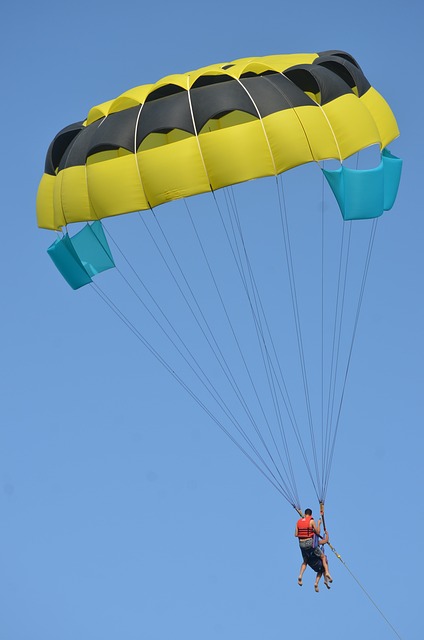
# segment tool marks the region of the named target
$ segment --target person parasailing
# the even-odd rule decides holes
[[[326,569],[328,572],[328,561],[323,549],[325,544],[329,543],[329,536],[328,531],[326,531],[324,537],[320,539],[319,546],[316,547],[305,552],[306,560],[305,564],[311,567],[317,574],[315,579],[314,588],[316,592],[319,592],[319,581],[324,574],[324,582],[327,589],[330,589],[330,583],[332,579],[329,573],[326,573]]]
[[[294,534],[298,539],[303,561],[300,570],[298,581],[300,587],[303,583],[303,574],[309,564],[317,573],[317,579],[315,585],[315,590],[318,591],[318,583],[323,572],[326,585],[329,589],[328,583],[332,583],[332,578],[329,572],[327,559],[320,546],[328,543],[328,535],[327,530],[323,539],[320,534],[321,519],[316,523],[312,515],[312,510],[309,508],[305,510],[305,515],[297,521]]]

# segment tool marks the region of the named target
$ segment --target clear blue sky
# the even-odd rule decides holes
[[[301,559],[293,533],[297,514],[215,426],[210,419],[87,288],[75,293],[62,280],[45,252],[55,235],[36,228],[35,197],[49,143],[60,128],[84,118],[90,107],[114,97],[133,86],[153,82],[163,76],[245,56],[340,49],[351,53],[393,108],[402,134],[391,149],[405,160],[402,181],[395,209],[381,219],[358,335],[326,505],[331,540],[355,576],[405,640],[421,638],[422,576],[414,558],[424,524],[422,505],[424,307],[422,282],[424,224],[421,209],[422,88],[421,73],[423,10],[421,1],[327,2],[210,3],[74,2],[67,5],[42,0],[33,4],[8,6],[3,11],[2,58],[3,184],[0,447],[0,640],[282,640],[300,633],[324,634],[327,640],[389,639],[396,637],[343,565],[330,554],[334,586],[315,594],[310,569],[301,590],[295,582]],[[318,505],[301,468],[297,470],[302,507]]]

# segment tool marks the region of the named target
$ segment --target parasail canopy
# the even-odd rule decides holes
[[[240,59],[166,77],[153,84],[133,88],[115,99],[92,108],[84,120],[63,128],[51,142],[37,196],[38,226],[62,232],[47,252],[72,288],[77,289],[88,284],[277,489],[295,508],[300,509],[292,456],[298,448],[320,503],[325,500],[352,353],[378,219],[395,203],[403,163],[386,148],[400,133],[388,103],[369,83],[354,57],[340,50],[317,53],[278,55]],[[290,221],[281,174],[298,166],[317,163],[342,215],[331,216],[321,195],[321,216],[304,208],[302,195],[312,189],[312,180],[298,186],[298,205]],[[143,308],[142,331],[137,310],[134,318],[92,279],[116,266],[125,288]],[[139,211],[140,237],[138,245],[133,227],[125,233],[130,245],[135,242],[133,257],[116,239],[104,219]],[[245,200],[240,214],[235,185],[262,184],[273,176],[278,190],[271,197]],[[371,167],[348,166],[347,159],[376,148],[379,160]],[[203,204],[197,217],[191,211],[192,196],[210,193],[213,207]],[[369,233],[358,252],[353,251],[352,228]],[[87,223],[71,236],[68,224]],[[143,333],[153,317],[153,339]],[[158,262],[154,262],[148,243],[156,252]],[[296,408],[300,390],[303,405]],[[178,317],[181,304],[187,315]],[[300,236],[293,242],[293,227]]]
[[[324,53],[279,55],[241,59],[163,78],[154,84],[139,86],[110,101],[92,108],[84,121],[68,126],[58,133],[50,145],[37,198],[38,226],[59,230],[70,222],[97,220],[133,211],[145,210],[170,201],[217,189],[252,179],[279,174],[298,165],[330,159],[343,160],[362,149],[376,144],[383,150],[399,133],[395,119],[388,104],[368,82],[356,61],[344,52],[328,51]],[[339,199],[344,200],[343,186],[334,186]],[[375,178],[383,186],[383,175]]]

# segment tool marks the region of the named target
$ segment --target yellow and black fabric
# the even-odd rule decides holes
[[[384,149],[399,133],[392,111],[382,96],[370,85],[356,61],[348,54],[339,50],[320,53],[277,55],[241,59],[163,78],[155,84],[140,86],[130,90],[113,100],[92,108],[85,120],[71,125],[59,132],[49,147],[44,172],[37,195],[37,217],[39,226],[57,230],[72,222],[92,221],[133,211],[151,208],[171,200],[190,196],[256,178],[278,174],[301,164],[333,158],[341,161],[362,149],[375,144]]]

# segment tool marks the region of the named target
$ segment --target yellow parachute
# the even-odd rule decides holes
[[[395,118],[386,101],[369,83],[355,59],[343,51],[244,58],[166,77],[154,84],[140,86],[90,110],[85,120],[65,127],[51,142],[37,196],[38,226],[63,233],[47,251],[74,290],[89,283],[110,308],[294,507],[300,509],[291,452],[298,447],[321,504],[326,494],[350,362],[378,218],[395,203],[403,162],[386,148],[399,134]],[[326,178],[343,216],[331,214],[322,203],[322,230],[317,228],[320,216],[305,205],[290,223],[281,173],[308,163],[317,163],[322,171],[322,195]],[[91,279],[116,265],[108,242],[112,241],[123,264],[113,273],[143,308],[134,317]],[[262,197],[245,199],[240,217],[236,191],[274,181],[277,187],[274,210]],[[130,244],[136,236],[131,220],[135,218],[141,230],[132,256],[113,238],[111,217],[132,212],[144,212],[115,221],[119,231],[127,224]],[[368,246],[361,244],[357,288],[350,270],[354,252],[351,248],[352,229],[370,232]],[[379,151],[376,166],[360,169],[344,161],[370,148]],[[209,198],[198,217],[190,209],[192,203]],[[72,238],[68,234],[68,224],[87,222]],[[296,192],[299,204],[311,185],[305,181]],[[299,251],[300,274],[295,274],[295,249]],[[187,317],[177,318],[179,305],[187,309]],[[303,395],[301,409],[291,400]],[[145,337],[152,316],[152,338]],[[294,229],[299,235],[294,243],[289,238]],[[175,248],[177,237],[188,244]],[[156,215],[156,206],[169,203]],[[231,273],[237,286],[231,291]],[[308,307],[316,303],[315,317]],[[316,332],[305,339],[304,331]],[[286,180],[300,169],[283,176]]]
[[[276,175],[301,164],[333,158],[341,161],[362,149],[376,144],[383,150],[399,133],[395,119],[386,101],[368,82],[355,60],[344,52],[330,51],[325,53],[280,55],[241,59],[163,78],[155,84],[137,87],[108,102],[92,108],[85,121],[65,128],[54,138],[47,155],[45,172],[40,184],[37,199],[37,217],[40,228],[57,229],[75,221],[93,221],[129,212],[148,209],[163,203],[261,177]]]

